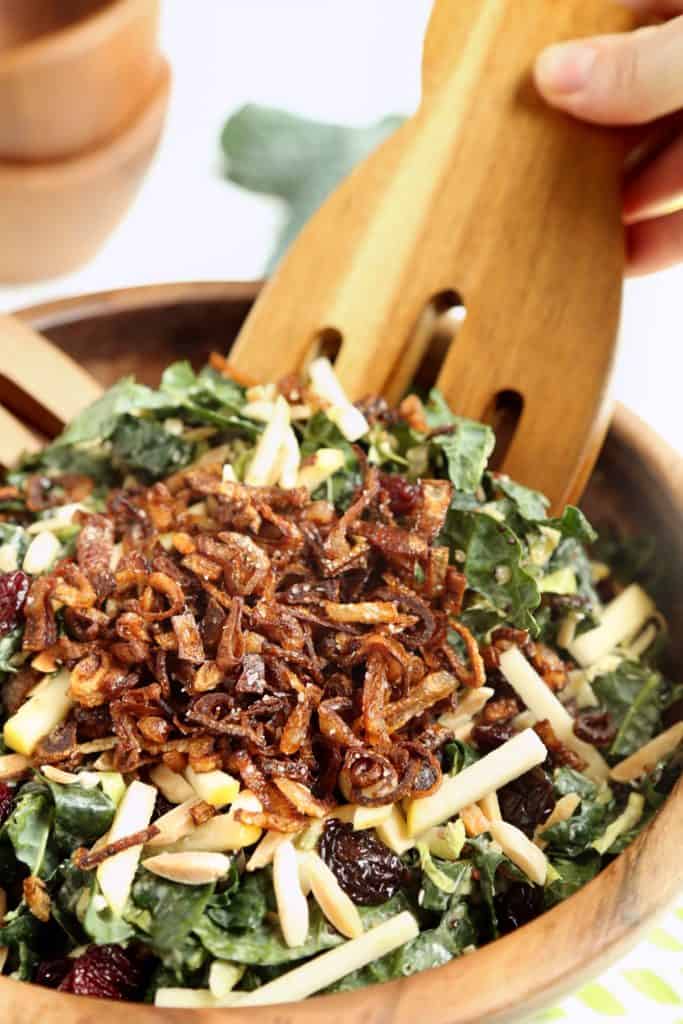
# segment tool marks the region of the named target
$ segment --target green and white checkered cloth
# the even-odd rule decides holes
[[[527,1024],[551,1024],[565,1021],[569,1024],[602,1024],[609,1019],[633,1024],[683,1024],[683,904],[666,916],[635,949],[598,979],[586,985],[559,1005],[537,1015]]]

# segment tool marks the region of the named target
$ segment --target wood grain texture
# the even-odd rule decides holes
[[[523,414],[502,468],[549,495],[556,506],[574,493],[599,449],[608,421],[606,387],[616,346],[624,252],[619,202],[623,141],[616,133],[584,125],[547,109],[529,81],[533,60],[545,44],[573,36],[626,27],[629,17],[603,0],[437,0],[425,41],[422,103],[417,113],[345,181],[304,228],[260,298],[238,340],[233,363],[255,379],[276,378],[306,362],[322,329],[336,329],[343,339],[335,367],[353,399],[374,391],[395,400],[405,391],[423,354],[412,338],[420,316],[433,298],[450,289],[462,296],[469,315],[449,351],[437,382],[457,412],[481,420],[500,391],[515,390],[524,400]]]
[[[643,929],[672,901],[683,884],[680,851],[683,840],[683,787],[680,783],[650,827],[601,875],[571,899],[518,932],[438,970],[355,993],[314,999],[302,1004],[246,1011],[166,1011],[144,1006],[127,1009],[118,1004],[75,998],[1,978],[0,993],[4,1024],[24,1024],[28,1020],[40,1020],[46,1024],[119,1024],[130,1012],[140,1024],[296,1024],[342,1024],[352,1020],[370,1024],[412,1024],[424,1020],[428,1006],[430,1024],[475,1024],[522,1020],[597,973],[636,942]],[[158,382],[158,370],[164,362],[188,354],[190,337],[195,334],[197,364],[218,338],[228,347],[258,287],[240,284],[171,286],[129,290],[50,304],[21,314],[100,376],[101,383],[111,382],[95,350],[119,351],[119,365],[136,366],[151,384]],[[663,555],[661,592],[656,596],[671,623],[675,645],[683,635],[683,604],[679,585],[683,567],[683,463],[680,457],[630,412],[619,406],[584,504],[597,521],[611,521],[656,536]],[[674,670],[680,679],[683,649],[674,646]],[[203,323],[212,339],[207,347],[199,332]]]
[[[0,282],[25,282],[49,277],[74,269],[90,259],[124,214],[137,191],[157,146],[167,111],[171,77],[168,63],[161,60],[153,92],[143,107],[122,131],[104,144],[84,155],[56,162],[24,164],[0,162],[0,223],[2,227],[2,246],[0,250]]]
[[[153,92],[159,72],[160,59],[157,44],[160,0],[5,0],[0,6],[0,160],[42,161],[63,159],[99,146],[120,131],[139,112]]]

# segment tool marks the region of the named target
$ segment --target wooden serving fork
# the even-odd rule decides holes
[[[397,401],[413,380],[431,338],[423,328],[425,312],[463,300],[467,316],[447,352],[436,381],[456,413],[493,422],[511,410],[516,418],[501,466],[510,475],[549,494],[555,507],[580,494],[603,440],[609,419],[608,386],[618,334],[624,250],[619,203],[623,142],[615,133],[581,124],[544,106],[530,80],[534,58],[546,44],[571,37],[626,28],[631,22],[606,0],[436,0],[424,46],[422,103],[416,114],[345,180],[308,223],[256,303],[231,353],[231,365],[256,380],[276,379],[303,366],[320,349],[338,348],[335,367],[352,400],[373,392]]]
[[[626,28],[631,23],[606,0],[436,0],[424,46],[422,103],[417,113],[347,179],[312,218],[257,301],[230,355],[231,365],[253,380],[275,379],[302,369],[319,350],[337,349],[335,369],[353,400],[374,392],[396,402],[425,367],[458,413],[501,426],[508,442],[497,463],[505,472],[549,495],[555,507],[578,497],[598,454],[608,422],[607,387],[616,347],[624,259],[618,195],[624,146],[617,134],[583,125],[544,107],[529,80],[533,60],[545,44],[578,35]],[[49,437],[100,393],[96,382],[18,320],[0,321],[0,463],[9,464],[21,450],[37,446],[36,434]],[[448,312],[463,299],[467,314],[453,343],[444,345],[443,327],[460,321]],[[434,334],[441,340],[435,369]]]

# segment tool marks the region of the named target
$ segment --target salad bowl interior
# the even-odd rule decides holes
[[[670,903],[683,883],[680,855],[683,787],[680,782],[652,823],[607,869],[575,895],[514,933],[436,970],[354,992],[315,998],[302,1003],[242,1010],[170,1010],[140,1005],[131,1010],[142,1024],[160,1024],[164,1020],[202,1024],[220,1020],[264,1024],[354,1020],[403,1024],[425,1018],[427,1007],[431,1024],[521,1020],[603,969],[636,941],[644,928]],[[105,385],[130,372],[148,384],[156,384],[165,364],[185,358],[200,366],[211,351],[227,352],[258,290],[258,283],[159,285],[61,301],[26,310],[21,315],[86,367]],[[648,534],[656,539],[661,567],[654,596],[672,629],[670,674],[678,682],[683,661],[683,606],[679,584],[683,567],[683,461],[627,409],[617,407],[609,435],[584,501],[584,509],[597,525],[613,526],[631,534]],[[71,996],[1,978],[0,996],[7,1024],[42,1018],[48,1024],[75,1024],[96,1019],[103,1024],[118,1022],[127,1010],[120,1004]]]

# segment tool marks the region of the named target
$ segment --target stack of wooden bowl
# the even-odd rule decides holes
[[[159,0],[0,0],[0,282],[18,282],[45,278],[74,269],[89,260],[124,214],[135,193],[157,147],[168,103],[171,71],[158,50]]]

